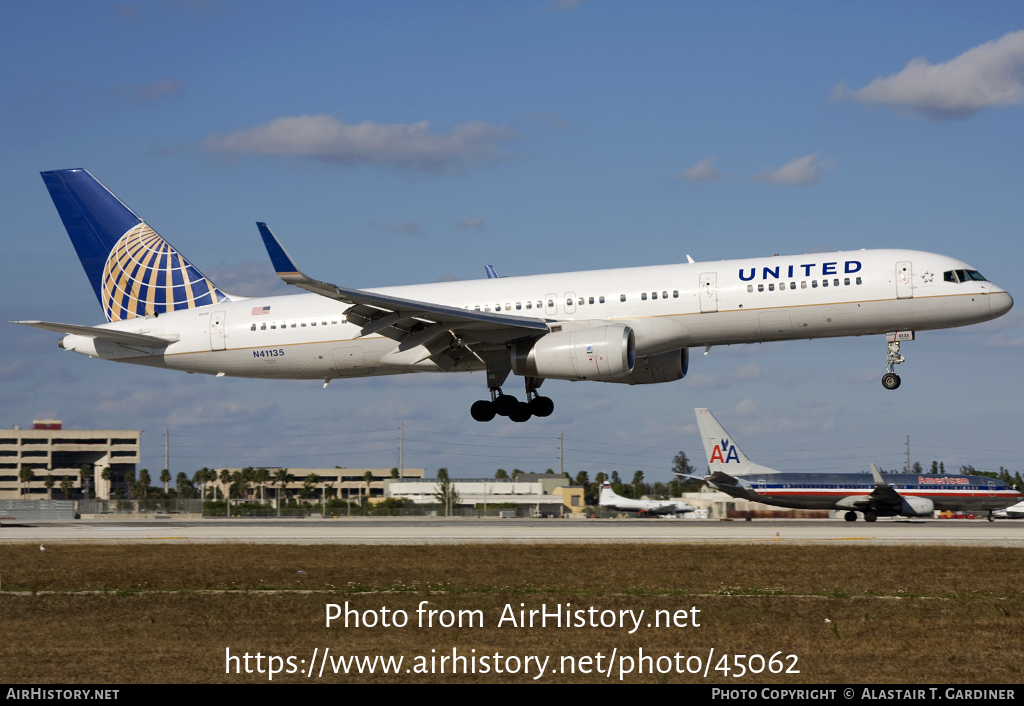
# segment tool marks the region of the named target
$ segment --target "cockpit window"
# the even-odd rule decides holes
[[[944,272],[944,281],[957,283],[961,283],[971,281],[988,281],[979,272],[972,270],[967,270],[959,269]]]

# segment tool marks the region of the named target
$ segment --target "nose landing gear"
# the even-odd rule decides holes
[[[882,383],[885,388],[889,390],[893,390],[898,389],[901,383],[901,379],[899,375],[895,373],[894,366],[901,363],[905,362],[905,357],[900,354],[900,345],[902,341],[913,341],[915,336],[913,332],[907,332],[891,332],[886,334],[887,345],[888,351],[887,355],[886,372],[882,378]]]

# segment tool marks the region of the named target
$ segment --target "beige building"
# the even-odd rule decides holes
[[[292,479],[286,486],[288,497],[295,498],[306,486],[306,479],[311,475],[319,476],[319,481],[311,487],[318,500],[326,489],[327,498],[335,497],[355,500],[366,498],[371,500],[382,499],[385,495],[385,484],[394,478],[392,469],[372,468],[286,468]],[[256,468],[266,468],[270,475],[272,482],[267,483],[262,495],[268,502],[275,497],[281,485],[274,482],[274,476],[283,468],[262,466]],[[401,479],[423,479],[424,469],[406,469],[401,472]],[[259,485],[251,485],[249,500],[261,500],[261,491]],[[217,485],[218,500],[224,498],[228,487],[218,480]],[[214,469],[219,476],[224,469],[230,474],[243,469],[238,468],[218,469]],[[368,484],[365,477],[367,472],[372,473],[372,479]]]
[[[60,489],[62,479],[69,475],[73,486],[72,497],[76,498],[89,491],[95,492],[97,498],[108,499],[112,489],[119,489],[123,484],[124,473],[135,470],[139,461],[141,430],[76,430],[64,429],[61,420],[35,420],[31,429],[14,428],[0,431],[0,499],[19,499],[38,500],[47,498],[46,478],[49,474],[54,482],[52,491],[54,499],[65,499]],[[33,479],[26,483],[19,481],[19,473],[25,467],[32,471]],[[90,467],[91,471],[86,478],[86,489],[82,487],[81,470],[84,465]],[[105,469],[110,469],[110,480],[104,480],[102,476]]]

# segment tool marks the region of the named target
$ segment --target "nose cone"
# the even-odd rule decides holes
[[[994,292],[989,295],[990,311],[995,317],[1001,316],[1008,312],[1013,307],[1013,298],[1006,292]]]

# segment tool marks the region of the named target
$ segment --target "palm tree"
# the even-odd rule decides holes
[[[44,483],[45,487],[47,488],[48,500],[52,500],[52,489],[55,483],[54,479],[50,473],[47,473]]]
[[[275,493],[275,498],[278,514],[280,517],[281,503],[282,492],[286,501],[287,499],[287,484],[292,480],[292,476],[287,469],[283,468],[274,473],[274,477],[273,484],[280,486]]]
[[[176,477],[176,493],[178,498],[182,499],[187,491],[190,482],[187,475],[183,472],[179,472]]]
[[[172,478],[171,474],[169,470],[165,468],[162,471],[160,475],[160,480],[164,486],[164,492],[166,496],[169,492],[169,484]]]
[[[226,468],[221,470],[219,476],[219,480],[223,487],[222,491],[226,504],[226,516],[230,516],[230,499],[228,495],[231,481],[231,473]]]
[[[64,475],[60,484],[61,490],[64,495],[65,500],[71,500],[73,488],[73,480],[70,475]]]
[[[644,475],[641,470],[637,470],[634,475],[632,483],[634,487],[634,498],[640,499],[640,485],[642,484]]]
[[[79,471],[80,477],[80,485],[84,498],[88,499],[92,476],[94,472],[94,464],[82,464]]]
[[[368,470],[364,473],[363,478],[366,484],[366,502],[369,502],[370,493],[371,489],[370,485],[374,478],[373,472]]]
[[[148,469],[143,468],[139,473],[138,481],[136,484],[136,490],[135,494],[137,498],[143,499],[147,497],[151,479]]]
[[[32,482],[35,478],[34,472],[28,464],[23,464],[19,472],[19,480],[23,487]]]
[[[253,481],[259,484],[261,492],[260,495],[260,500],[261,504],[265,503],[265,485],[269,482],[271,478],[269,470],[263,466],[254,471],[253,476]]]
[[[107,491],[107,495],[109,499],[110,491],[109,485],[112,478],[112,474],[111,470],[109,466],[105,466],[101,472],[100,476],[102,480],[108,484]]]
[[[508,479],[509,477],[507,472],[503,468],[498,468],[495,474],[495,479]]]

